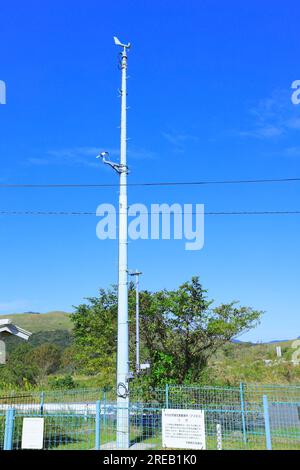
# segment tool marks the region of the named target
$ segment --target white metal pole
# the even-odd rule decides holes
[[[118,330],[117,353],[117,444],[117,448],[124,449],[129,448],[130,441],[129,422],[129,343],[128,320],[128,282],[127,259],[127,164],[126,148],[127,146],[126,125],[126,99],[127,91],[126,87],[127,55],[127,48],[123,46],[121,66],[122,72],[121,95],[121,132],[120,155],[120,182],[119,205],[119,248],[118,271]]]
[[[139,336],[140,338],[139,331],[139,276],[143,273],[136,271],[135,275],[136,279],[136,373],[139,374],[140,370],[140,341]]]

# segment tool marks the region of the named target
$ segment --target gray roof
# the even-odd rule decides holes
[[[25,330],[14,324],[11,319],[1,319],[0,322],[0,335],[3,334],[10,334],[21,338],[25,340],[28,340],[32,333]]]

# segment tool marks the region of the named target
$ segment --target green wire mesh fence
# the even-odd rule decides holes
[[[130,428],[130,446],[134,449],[162,449],[162,409],[180,409],[203,410],[205,414],[206,449],[232,449],[249,450],[270,448],[277,449],[300,449],[300,386],[285,386],[246,384],[241,384],[237,387],[186,386],[168,385],[164,388],[145,391],[132,387],[129,412]],[[117,403],[113,401],[113,391],[102,389],[77,389],[75,390],[0,394],[0,449],[7,445],[6,422],[8,409],[14,409],[14,420],[11,441],[11,449],[21,449],[23,419],[30,417],[44,417],[44,426],[43,449],[69,450],[115,449],[117,440]]]

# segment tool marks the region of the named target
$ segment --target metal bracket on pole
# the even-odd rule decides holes
[[[102,152],[95,158],[102,158],[103,163],[108,165],[112,167],[118,174],[124,173],[128,174],[129,172],[127,165],[125,165],[113,162],[108,159],[106,159],[106,154],[108,157],[109,153],[107,152]]]

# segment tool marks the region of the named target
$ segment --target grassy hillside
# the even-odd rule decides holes
[[[6,315],[1,315],[0,319],[9,318],[19,326],[33,333],[50,331],[65,330],[71,331],[73,326],[70,318],[70,314],[60,311],[54,311],[49,313],[41,314],[33,314],[29,313]]]
[[[73,340],[72,335],[73,324],[70,319],[70,314],[60,311],[56,311],[43,314],[35,314],[29,313],[6,315],[1,315],[0,319],[5,318],[9,318],[20,327],[29,331],[33,334],[29,339],[29,344],[34,347],[38,346],[44,343],[51,343],[56,345],[63,349],[71,345]],[[20,339],[12,336],[6,339],[6,344],[8,352],[10,352],[19,344],[23,342]]]
[[[296,350],[292,348],[293,340],[281,342],[252,344],[253,343],[231,343],[225,346],[214,355],[210,361],[210,379],[214,382],[220,381],[229,385],[233,385],[239,381],[265,383],[300,383],[300,366],[295,366],[291,361],[292,355]],[[281,346],[282,350],[282,358],[278,358],[276,354],[276,346]]]
[[[269,383],[300,383],[300,366],[292,365],[291,358],[294,351],[292,347],[293,340],[281,342],[252,344],[252,343],[235,342],[229,343],[215,353],[209,362],[209,367],[204,373],[203,380],[208,383],[234,385],[242,381],[246,382]],[[10,318],[17,324],[33,333],[28,342],[34,347],[46,343],[51,343],[58,346],[63,350],[73,343],[72,324],[69,313],[57,311],[44,314],[35,314],[29,313],[0,316],[0,318]],[[12,351],[16,345],[20,344],[21,340],[11,337],[7,342],[8,352]],[[276,357],[276,346],[282,346],[282,359]],[[82,384],[89,384],[93,377],[82,377]]]

